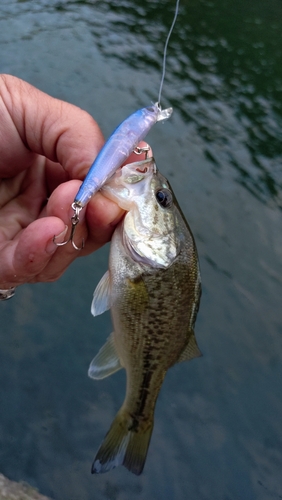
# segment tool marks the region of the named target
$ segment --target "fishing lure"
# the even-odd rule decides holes
[[[91,198],[116,171],[122,165],[139,143],[147,134],[151,128],[156,122],[169,118],[172,112],[172,107],[162,110],[157,102],[152,106],[140,109],[127,118],[116,128],[99,153],[90,168],[74,200],[74,204],[82,208],[89,202]]]
[[[83,241],[81,248],[77,247],[74,241],[74,235],[76,226],[79,222],[79,214],[81,209],[85,207],[95,193],[99,191],[103,185],[116,171],[126,160],[133,151],[138,154],[140,151],[136,150],[138,143],[143,140],[155,123],[169,118],[173,111],[172,107],[162,110],[160,103],[166,65],[166,58],[168,42],[178,15],[179,5],[179,0],[177,0],[174,18],[165,43],[163,59],[163,68],[161,81],[159,91],[158,101],[153,105],[138,110],[123,121],[110,136],[92,164],[72,204],[72,208],[74,213],[71,219],[71,230],[69,238],[62,243],[58,243],[54,240],[57,246],[62,246],[70,242],[75,249],[80,250],[84,245]]]

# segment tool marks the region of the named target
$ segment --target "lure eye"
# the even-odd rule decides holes
[[[164,208],[171,208],[173,204],[173,197],[171,192],[167,189],[164,188],[159,190],[156,193],[156,199],[160,206],[161,206]]]

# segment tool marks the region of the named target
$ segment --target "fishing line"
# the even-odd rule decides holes
[[[163,85],[165,76],[166,66],[167,50],[170,37],[175,25],[179,10],[179,4],[180,0],[177,0],[176,3],[175,12],[173,20],[168,34],[166,40],[164,49],[163,60],[163,67],[162,74],[159,91],[158,98],[158,104],[160,107],[160,103]]]

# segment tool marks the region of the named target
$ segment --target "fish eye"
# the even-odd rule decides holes
[[[155,111],[154,107],[147,107],[147,109],[146,107],[147,111],[154,113]]]
[[[164,208],[171,208],[173,204],[173,197],[171,191],[168,190],[170,189],[162,188],[156,192],[156,199],[160,206],[161,206]]]

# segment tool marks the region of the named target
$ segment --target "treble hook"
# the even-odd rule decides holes
[[[75,250],[82,250],[84,247],[84,240],[82,240],[82,244],[80,248],[75,244],[74,240],[74,236],[76,227],[79,222],[79,214],[82,208],[78,203],[74,202],[71,206],[74,211],[74,213],[72,217],[71,218],[71,230],[69,238],[63,242],[59,243],[56,242],[56,236],[53,237],[53,242],[54,242],[56,246],[63,246],[70,242]]]

